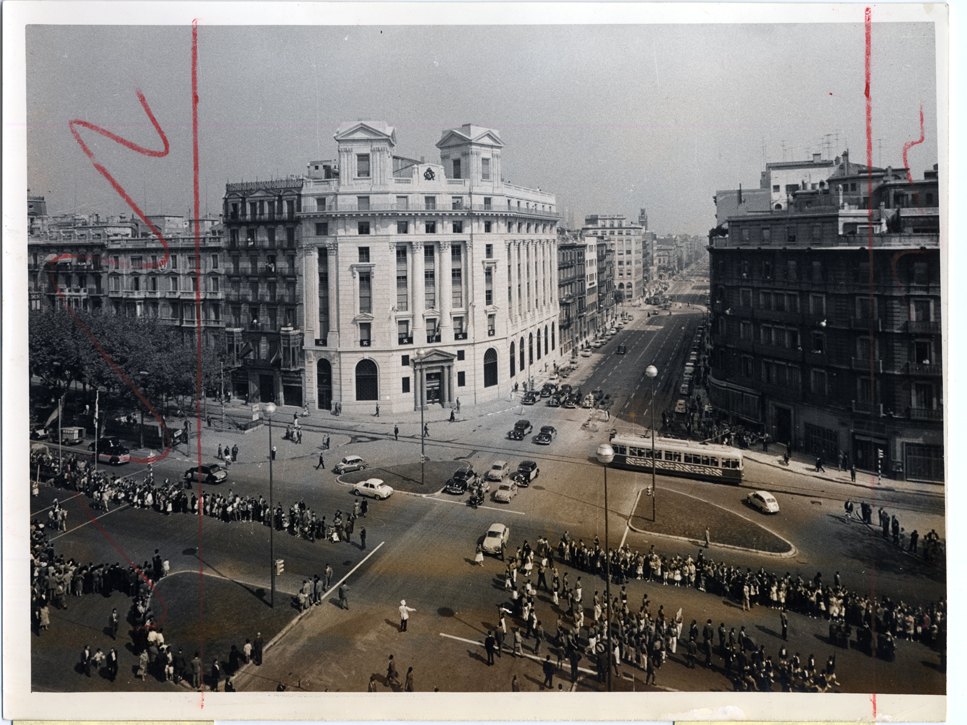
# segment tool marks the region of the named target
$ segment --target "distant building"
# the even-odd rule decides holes
[[[582,235],[591,236],[608,242],[615,254],[615,291],[619,302],[633,302],[644,296],[647,278],[645,271],[647,264],[644,254],[642,240],[643,229],[641,225],[630,221],[623,215],[591,215],[586,217]]]
[[[733,215],[709,234],[711,299],[710,328],[712,348],[708,390],[711,404],[732,419],[771,434],[775,440],[836,465],[842,451],[862,470],[910,479],[937,481],[944,480],[940,234],[937,168],[910,184],[905,170],[871,169],[850,163],[846,153],[825,178],[790,192],[787,202],[769,212]]]
[[[840,163],[840,159],[833,160],[823,159],[819,153],[815,153],[809,161],[788,161],[767,163],[765,170],[761,173],[760,188],[770,194],[769,208],[780,211],[789,207],[794,192],[805,190],[818,190]],[[844,155],[848,161],[848,151]]]

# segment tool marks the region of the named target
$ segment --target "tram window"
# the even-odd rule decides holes
[[[716,467],[719,467],[719,461],[717,457],[711,456],[713,457],[709,457],[709,465]]]
[[[644,449],[642,452],[642,456],[649,459],[652,457],[652,453],[651,449]],[[658,457],[660,457],[660,451],[658,451]]]
[[[615,445],[614,448],[616,454],[621,455],[627,455],[627,450],[626,446],[622,445]]]
[[[664,459],[670,461],[681,462],[681,453],[677,451],[664,451]]]
[[[702,459],[702,464],[706,466],[710,465],[710,460],[708,456],[703,456]]]

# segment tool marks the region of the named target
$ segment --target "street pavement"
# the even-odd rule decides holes
[[[42,516],[55,496],[69,509],[67,530],[54,541],[55,549],[82,562],[148,562],[157,547],[171,562],[173,574],[159,583],[152,606],[166,611],[165,631],[168,641],[189,650],[204,648],[206,667],[259,630],[270,644],[262,667],[247,666],[235,680],[238,690],[275,690],[281,681],[290,689],[364,691],[372,675],[383,676],[388,655],[394,653],[402,676],[413,665],[418,691],[503,691],[515,673],[525,689],[536,689],[543,679],[539,661],[503,656],[493,668],[485,665],[481,643],[506,595],[498,578],[503,564],[487,556],[483,568],[473,565],[474,545],[492,521],[511,527],[511,549],[544,535],[555,545],[565,529],[575,538],[604,538],[604,491],[594,449],[612,427],[636,429],[676,396],[672,375],[656,380],[659,397],[654,403],[642,368],[653,361],[661,370],[673,370],[702,314],[684,306],[659,319],[632,308],[636,321],[590,358],[581,358],[566,382],[615,391],[617,420],[589,419],[588,410],[522,406],[518,395],[479,406],[464,405],[455,423],[448,423],[449,411],[432,409],[425,414],[431,437],[421,441],[419,412],[355,418],[317,413],[299,420],[305,432],[301,446],[281,440],[281,431],[300,409],[280,408],[271,433],[279,454],[272,465],[273,496],[286,509],[300,499],[321,516],[353,507],[347,476],[340,480],[330,469],[341,456],[357,453],[380,469],[413,475],[422,447],[430,462],[486,470],[495,459],[539,461],[541,476],[506,505],[488,499],[477,511],[466,506],[466,498],[438,494],[447,473],[434,468],[426,493],[397,492],[390,500],[370,504],[366,550],[359,543],[308,542],[277,531],[270,557],[268,527],[123,508],[106,514],[65,491],[42,487],[31,509]],[[706,555],[732,564],[808,577],[840,571],[846,586],[922,603],[946,597],[944,573],[896,550],[862,525],[842,521],[843,495],[874,497],[923,533],[933,527],[943,534],[943,500],[934,487],[907,486],[865,490],[839,478],[775,464],[773,454],[747,453],[746,483],[733,487],[658,476],[659,488],[696,496],[739,516],[754,516],[742,502],[749,488],[769,488],[780,500],[781,515],[757,523],[796,545],[797,557],[779,561],[756,552],[712,547]],[[66,613],[52,611],[52,630],[34,638],[33,677],[36,690],[101,689],[80,675],[64,680],[83,645],[112,646],[101,629],[112,598],[74,597]],[[838,654],[843,692],[943,692],[937,653],[920,644],[901,643],[896,663],[884,663],[853,651]],[[631,582],[629,599],[639,602],[645,591],[669,613],[683,607],[685,617],[746,626],[774,657],[778,615],[765,609],[749,612],[702,592]],[[216,445],[239,445],[239,461],[231,466],[230,482],[203,490],[267,497],[269,432],[266,426],[245,432],[218,428],[219,415],[213,415],[214,427],[201,429],[202,459],[213,460]],[[642,474],[616,470],[609,473],[610,542],[646,552],[651,545],[664,554],[696,555],[695,543],[631,530],[628,523],[645,482]],[[349,610],[338,608],[330,591],[322,604],[299,616],[290,601],[303,581],[324,570],[327,561],[350,588]],[[678,654],[659,672],[658,689],[713,690],[731,686],[721,672],[686,669]],[[789,649],[826,661],[825,622],[794,615]],[[520,417],[559,428],[558,439],[548,448],[506,439],[506,432]],[[198,459],[196,438],[189,457],[181,447],[153,465],[156,481],[179,476]],[[268,607],[270,559],[284,558],[286,571],[277,579],[275,607]],[[557,612],[545,597],[537,607],[546,630],[552,631]],[[173,688],[165,683],[143,684],[128,677],[108,689]],[[415,608],[407,633],[399,632],[399,600]],[[640,674],[626,667],[618,687],[644,689]],[[590,670],[578,678],[575,689],[601,689]],[[204,581],[204,599],[216,598],[198,617],[197,587]],[[143,465],[118,468],[117,473],[144,476]],[[69,632],[66,646],[48,646],[60,631]],[[623,335],[629,342],[629,355],[613,355]],[[134,654],[126,653],[121,668],[130,670]],[[316,469],[321,451],[327,467]],[[604,588],[600,580],[585,589]]]

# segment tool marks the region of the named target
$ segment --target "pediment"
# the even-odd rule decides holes
[[[383,122],[369,121],[361,121],[343,124],[337,131],[334,137],[337,142],[350,141],[365,141],[388,140],[391,146],[396,146],[395,128]]]
[[[471,144],[478,146],[485,146],[497,148],[503,148],[504,144],[495,130],[472,126],[447,131],[443,137],[436,145],[440,149]]]
[[[429,365],[434,364],[448,363],[453,362],[456,358],[456,354],[450,353],[440,349],[433,349],[427,353],[424,357],[415,359],[417,363]]]

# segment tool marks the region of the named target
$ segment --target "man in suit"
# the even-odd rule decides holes
[[[496,648],[496,640],[492,631],[488,631],[484,644],[487,656],[487,662],[488,666],[492,666],[494,663],[494,655]]]
[[[256,665],[261,667],[263,655],[264,641],[260,632],[258,632],[253,642],[253,658]]]
[[[782,632],[782,636],[783,640],[788,640],[788,617],[787,613],[785,609],[780,609],[780,619]]]

